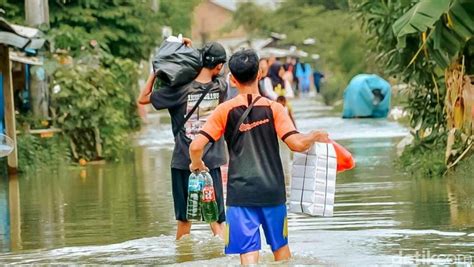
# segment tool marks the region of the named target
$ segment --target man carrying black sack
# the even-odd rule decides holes
[[[219,75],[226,61],[226,51],[219,43],[212,42],[204,46],[202,50],[203,67],[194,80],[182,86],[176,87],[164,86],[153,92],[152,88],[156,78],[154,74],[150,74],[147,82],[141,92],[138,100],[139,104],[151,104],[157,109],[168,109],[172,120],[172,128],[175,139],[175,146],[173,152],[171,164],[172,188],[175,214],[177,222],[177,230],[176,239],[180,239],[181,237],[190,233],[191,222],[187,220],[187,206],[188,182],[190,174],[189,167],[190,163],[189,150],[189,144],[198,134],[208,117],[217,106],[225,100],[227,92],[226,80]],[[214,188],[219,211],[219,221],[209,224],[214,235],[222,236],[223,226],[222,224],[225,220],[225,213],[220,166],[226,163],[226,156],[223,138],[207,147],[203,160],[208,167],[213,180]],[[184,38],[183,42],[187,45],[191,44],[190,39]]]

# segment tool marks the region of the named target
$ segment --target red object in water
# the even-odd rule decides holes
[[[337,161],[337,172],[342,172],[348,170],[349,170],[355,167],[355,162],[350,152],[345,148],[334,141],[330,139],[330,143],[333,144],[336,153]]]

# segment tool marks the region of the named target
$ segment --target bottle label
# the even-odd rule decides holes
[[[205,202],[210,202],[215,201],[215,197],[214,190],[213,186],[206,186],[203,188],[202,201]]]
[[[200,186],[201,186],[199,181],[197,180],[190,180],[188,186],[188,191],[191,192],[195,192],[200,190]]]

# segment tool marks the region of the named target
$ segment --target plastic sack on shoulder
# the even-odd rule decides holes
[[[152,62],[154,72],[158,79],[165,85],[173,87],[186,84],[192,81],[197,75],[202,67],[201,51],[195,49],[173,39],[168,39],[163,42],[160,47]]]

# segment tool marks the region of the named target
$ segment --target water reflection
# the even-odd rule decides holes
[[[1,171],[0,186],[0,251],[3,252],[22,249],[21,244],[21,224],[19,184],[17,175],[14,175],[7,177],[6,168]],[[7,166],[4,163],[3,166]]]
[[[8,194],[8,178],[4,176],[1,177],[0,196],[0,247],[2,252],[9,251],[10,245],[10,212]]]

